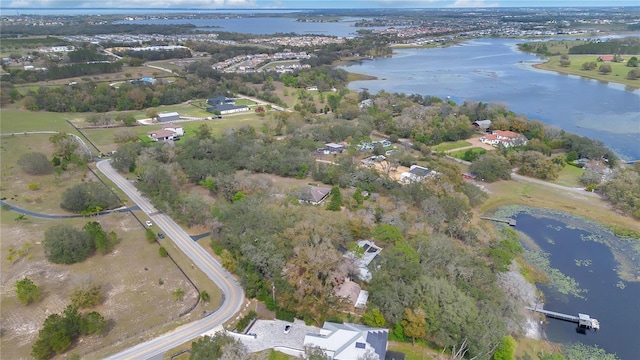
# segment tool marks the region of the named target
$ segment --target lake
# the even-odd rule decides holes
[[[547,253],[550,267],[558,270],[563,274],[577,282],[577,288],[584,290],[576,294],[564,294],[553,286],[538,285],[545,295],[545,309],[577,316],[578,312],[588,314],[600,321],[601,327],[597,332],[592,330],[583,334],[576,332],[576,324],[549,318],[544,330],[547,337],[550,341],[566,344],[580,342],[589,345],[596,345],[610,353],[616,353],[621,360],[633,360],[640,359],[640,283],[621,280],[616,271],[619,266],[610,249],[605,243],[612,244],[616,251],[626,254],[632,253],[629,249],[633,241],[617,238],[597,225],[564,213],[555,213],[540,209],[530,209],[523,212],[517,212],[510,216],[517,220],[517,230],[530,238],[522,244],[528,249],[538,253]],[[632,261],[637,272],[639,266],[637,257],[629,256],[628,260]],[[635,256],[639,255],[636,249]]]
[[[209,19],[151,19],[145,20],[123,21],[117,22],[124,24],[160,24],[164,25],[171,24],[194,24],[199,30],[208,31],[220,31],[262,35],[266,35],[280,33],[294,33],[300,35],[310,35],[314,34],[319,35],[342,37],[353,37],[357,36],[356,30],[362,29],[354,26],[356,21],[361,19],[351,18],[345,18],[337,22],[298,22],[295,18],[277,17],[238,17],[230,16],[229,18]],[[384,29],[387,27],[367,27],[367,30]]]
[[[516,45],[524,40],[504,39],[476,39],[459,45],[444,48],[395,50],[393,57],[366,61],[341,67],[347,71],[375,76],[377,80],[356,81],[349,84],[351,90],[366,88],[369,92],[376,93],[380,91],[437,96],[444,99],[448,96],[459,103],[469,100],[504,104],[512,111],[580,135],[600,140],[619,155],[627,160],[640,158],[640,89],[631,89],[626,86],[534,69],[531,65],[545,61],[535,55],[520,52]]]

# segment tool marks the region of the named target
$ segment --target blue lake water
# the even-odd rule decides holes
[[[628,88],[622,85],[601,82],[575,76],[564,75],[532,68],[532,64],[544,61],[535,55],[520,52],[515,45],[523,40],[501,39],[477,39],[459,45],[445,48],[396,50],[393,57],[366,61],[342,67],[347,71],[376,76],[378,80],[357,81],[349,84],[349,88],[356,90],[364,88],[373,93],[380,91],[428,95],[451,99],[459,103],[469,100],[503,104],[513,111],[580,135],[600,140],[622,157],[628,159],[640,159],[640,90]]]
[[[201,30],[207,30],[207,26],[215,26],[219,28],[210,28],[209,31],[220,31],[264,35],[279,33],[294,33],[300,35],[309,35],[313,34],[330,36],[345,37],[353,37],[357,36],[356,31],[360,29],[354,26],[356,18],[347,18],[337,22],[299,22],[294,18],[266,17],[253,17],[249,18],[245,17],[240,18],[230,17],[231,18],[209,19],[152,19],[144,20],[124,21],[119,23],[134,24],[193,24]],[[384,27],[367,27],[366,30],[384,29]]]
[[[568,226],[563,221],[521,213],[514,217],[517,221],[517,230],[529,236],[542,251],[549,254],[550,265],[578,282],[579,288],[587,290],[581,297],[563,294],[547,286],[539,285],[545,296],[545,309],[577,316],[578,312],[588,314],[600,321],[601,329],[597,331],[588,331],[584,334],[576,332],[576,324],[559,320],[549,319],[544,329],[549,340],[566,344],[578,342],[603,348],[609,353],[616,353],[621,360],[640,360],[640,283],[621,281],[616,273],[617,263],[608,247],[600,243],[583,239],[594,232],[588,225],[582,226],[579,220],[571,220],[572,226]],[[617,243],[624,243],[624,240],[616,239],[613,235],[600,232],[597,236],[609,236]]]

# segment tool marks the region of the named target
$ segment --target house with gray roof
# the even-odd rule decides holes
[[[388,337],[388,329],[374,328],[363,325],[348,323],[341,324],[329,322],[325,322],[319,334],[307,334],[304,339],[304,346],[320,347],[330,359],[341,360],[351,360],[361,358],[367,353],[374,354],[381,360],[385,359]]]
[[[321,187],[317,186],[308,186],[301,190],[298,194],[298,199],[300,203],[309,203],[313,205],[318,205],[330,194],[331,190],[330,188]]]

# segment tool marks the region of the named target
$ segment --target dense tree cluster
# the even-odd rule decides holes
[[[116,195],[102,183],[93,181],[88,181],[73,186],[65,190],[62,195],[62,200],[60,204],[61,208],[72,212],[79,213],[85,212],[90,213],[97,212],[112,208],[120,203]]]
[[[106,234],[98,222],[90,222],[81,230],[70,225],[62,224],[51,226],[45,232],[42,244],[44,249],[45,255],[49,261],[62,264],[71,264],[82,261],[86,258],[94,253],[97,248],[103,254],[111,250],[113,246],[117,243],[117,235],[113,232]]]
[[[88,76],[102,74],[119,72],[122,68],[123,63],[118,61],[110,63],[106,62],[92,63],[83,63],[63,65],[52,64],[43,71],[13,69],[9,70],[8,81],[16,84],[61,79],[75,77]]]
[[[593,40],[585,44],[573,46],[569,49],[569,54],[636,54],[640,53],[640,40],[636,37],[626,37],[628,38],[613,39],[609,39],[605,41]]]
[[[191,58],[192,56],[191,51],[187,48],[175,48],[177,49],[149,50],[129,50],[119,51],[113,52],[117,55],[125,57],[141,59],[148,61],[171,59],[176,59]]]
[[[107,328],[107,322],[105,318],[97,312],[92,312],[82,315],[75,307],[69,306],[60,314],[53,314],[48,316],[44,322],[43,328],[39,331],[37,340],[33,346],[31,354],[36,360],[46,360],[52,358],[54,355],[64,353],[82,335],[103,334]]]

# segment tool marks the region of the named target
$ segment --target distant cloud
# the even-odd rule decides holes
[[[486,0],[456,0],[453,4],[448,7],[460,7],[464,8],[475,7],[483,7],[481,8],[490,7],[498,7],[501,5],[500,4],[496,2],[488,3],[484,1]]]

